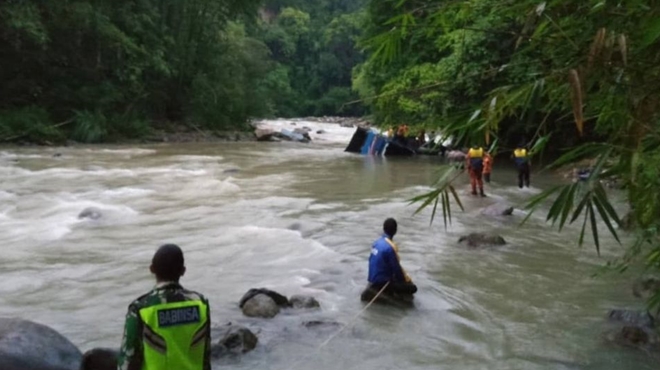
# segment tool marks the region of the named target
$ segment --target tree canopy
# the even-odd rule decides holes
[[[360,31],[360,1],[311,1],[211,0],[6,0],[0,3],[0,82],[3,87],[0,97],[0,139],[5,140],[24,136],[33,141],[59,141],[68,138],[84,142],[100,142],[116,138],[145,136],[152,127],[169,122],[194,125],[213,130],[243,129],[248,119],[256,117],[336,114],[355,115],[363,113],[359,106],[343,107],[344,102],[357,98],[351,89],[351,68],[361,60],[361,53],[354,46]]]

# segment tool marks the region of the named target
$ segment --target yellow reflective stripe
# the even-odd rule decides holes
[[[477,148],[479,149],[471,148],[468,152],[468,156],[471,158],[482,158],[483,156],[483,148]]]
[[[398,252],[398,248],[394,242],[390,239],[385,237],[385,241],[391,246],[394,251],[396,256],[399,263],[400,265],[400,258]],[[401,265],[401,269],[403,273],[405,281],[409,283],[410,282],[412,282],[412,280],[408,274]]]
[[[514,156],[517,158],[522,158],[527,156],[527,150],[525,149],[518,149],[514,150]]]

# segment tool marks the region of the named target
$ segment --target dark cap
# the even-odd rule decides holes
[[[152,270],[158,279],[176,281],[183,275],[184,269],[184,259],[182,250],[176,244],[167,244],[158,248],[152,259]]]

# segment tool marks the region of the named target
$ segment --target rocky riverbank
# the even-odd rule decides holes
[[[258,141],[259,135],[258,129],[269,120],[254,120],[243,130],[229,130],[225,131],[209,130],[198,126],[172,123],[159,125],[152,127],[148,135],[137,139],[126,138],[114,140],[111,144],[141,144],[164,143],[197,143],[232,142],[249,142]],[[354,117],[304,117],[306,118],[283,119],[275,119],[274,121],[288,122],[292,131],[297,128],[302,129],[305,123],[315,123],[336,124],[342,127],[370,127],[370,123],[366,119]],[[82,144],[72,140],[64,142],[54,142],[46,141],[34,142],[18,138],[5,144],[23,146],[70,146]],[[280,138],[286,140],[286,137]]]

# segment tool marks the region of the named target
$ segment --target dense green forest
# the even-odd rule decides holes
[[[245,130],[248,119],[255,117],[318,115],[358,115],[362,113],[361,105],[343,106],[357,96],[351,89],[351,72],[362,56],[355,46],[361,27],[361,1],[301,0],[195,0],[5,0],[0,3],[0,82],[2,89],[0,99],[0,138],[4,141],[18,138],[41,142],[59,142],[69,138],[83,142],[99,142],[117,139],[144,137],[155,127],[167,127],[170,123],[191,125],[211,130]]]

